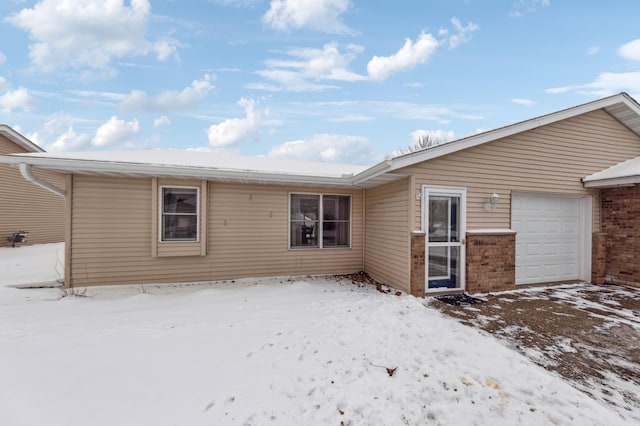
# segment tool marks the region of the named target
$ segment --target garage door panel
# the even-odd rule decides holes
[[[536,195],[530,194],[512,194],[512,227],[516,232],[516,284],[523,284],[578,279],[579,275],[580,213],[580,202],[578,198]]]
[[[570,243],[566,243],[562,244],[562,250],[561,255],[573,258],[577,258],[579,254],[578,246],[578,242],[577,240],[575,241]]]

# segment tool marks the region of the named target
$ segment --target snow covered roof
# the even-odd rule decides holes
[[[13,164],[27,164],[34,167],[67,173],[86,174],[195,178],[216,181],[290,184],[368,188],[396,180],[407,175],[400,169],[409,166],[573,117],[593,111],[603,109],[640,137],[640,105],[625,92],[489,131],[466,137],[427,149],[383,161],[370,167],[342,164],[277,159],[266,157],[249,157],[217,153],[194,151],[144,151],[11,154],[0,158],[0,163]],[[588,181],[585,177],[585,187]]]
[[[9,126],[0,123],[0,135],[1,135],[13,142],[19,146],[30,152],[44,152],[44,150],[34,143],[19,133]]]
[[[604,187],[623,186],[636,184],[640,184],[640,157],[636,157],[613,166],[584,178],[583,179],[584,187]]]
[[[328,186],[353,186],[352,177],[366,170],[366,166],[257,157],[243,156],[225,153],[167,150],[148,150],[146,151],[116,151],[14,154],[0,158],[0,162],[15,164],[25,163],[34,167],[65,173],[104,175],[123,175],[136,177],[149,176],[207,179],[214,181],[297,184]]]

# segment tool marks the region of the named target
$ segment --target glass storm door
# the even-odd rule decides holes
[[[465,195],[463,190],[449,191],[430,188],[425,188],[426,212],[425,222],[427,226],[426,233],[426,259],[427,290],[433,290],[451,288],[464,288],[464,223]]]

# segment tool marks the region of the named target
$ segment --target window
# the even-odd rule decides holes
[[[351,196],[345,195],[290,194],[290,248],[319,248],[350,247]]]
[[[198,241],[199,235],[199,188],[195,187],[166,187],[161,187],[161,241]]]

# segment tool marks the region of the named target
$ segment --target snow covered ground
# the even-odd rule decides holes
[[[45,246],[0,249],[0,425],[328,425],[418,425],[422,424],[535,425],[545,424],[608,425],[625,424],[624,418],[489,336],[446,317],[417,298],[380,293],[371,286],[362,287],[347,280],[317,277],[252,279],[194,285],[132,286],[87,289],[85,296],[63,296],[60,289],[17,289],[6,286],[26,277],[26,268],[35,282],[57,277],[39,259]]]

